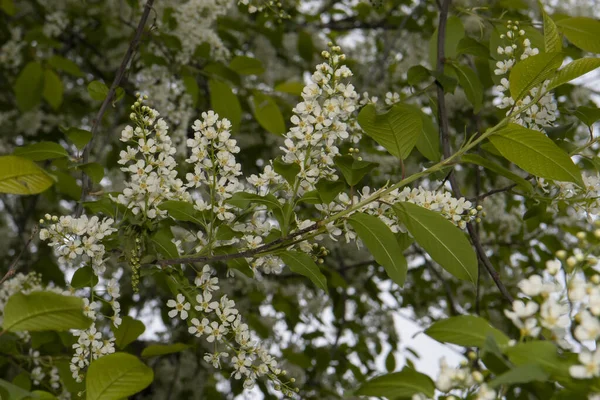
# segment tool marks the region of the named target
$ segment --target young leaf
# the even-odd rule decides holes
[[[139,392],[148,386],[154,380],[154,375],[153,370],[144,364],[135,356],[125,353],[118,352],[104,356],[98,359],[93,361],[90,365],[86,375],[86,396],[87,400],[117,400],[125,398]]]
[[[546,90],[550,90],[570,81],[580,77],[600,67],[600,58],[581,58],[571,62],[564,67],[557,71],[556,75],[551,79]]]
[[[89,83],[87,89],[90,96],[93,100],[100,101],[104,101],[109,91],[108,87],[102,82],[96,80]]]
[[[60,144],[52,142],[38,142],[26,146],[18,147],[14,150],[13,155],[29,159],[35,161],[40,161],[59,158],[68,157],[68,153]]]
[[[3,328],[7,331],[43,331],[47,330],[64,331],[71,329],[87,329],[90,325],[92,321],[83,315],[83,302],[81,298],[72,296],[66,296],[51,292],[38,291],[30,293],[26,295],[20,292],[13,295],[8,299],[4,309],[4,313]]]
[[[351,186],[355,186],[361,181],[363,177],[376,167],[379,164],[365,161],[360,161],[349,155],[342,156],[336,156],[333,161],[342,173],[347,183]]]
[[[176,353],[183,351],[191,347],[187,344],[181,343],[174,343],[166,345],[159,344],[155,344],[147,346],[149,347],[144,348],[141,354],[141,357],[152,357],[159,356]]]
[[[29,159],[15,156],[0,156],[0,193],[7,193],[12,194],[27,195],[40,193],[46,190],[54,184],[54,180],[42,169]]]
[[[433,397],[435,390],[434,382],[427,375],[420,373],[409,367],[405,367],[402,371],[376,377],[363,384],[355,393],[356,395],[371,396],[377,396],[386,397],[391,399],[404,398],[409,398],[416,394],[423,394],[428,397]]]
[[[231,122],[233,130],[238,131],[241,120],[242,112],[240,103],[237,96],[233,92],[231,87],[223,81],[210,79],[209,82],[210,98],[211,106],[215,112],[219,114],[220,118],[226,118]]]
[[[42,97],[44,76],[41,64],[33,61],[27,64],[18,76],[15,82],[14,89],[18,108],[23,112],[29,111],[30,110],[40,103]]]
[[[471,315],[462,315],[437,321],[428,328],[425,333],[436,340],[442,342],[451,343],[467,347],[482,347],[484,344],[488,335],[491,335],[500,346],[508,344],[509,339],[504,333],[491,326],[488,321],[480,317]]]
[[[526,364],[517,366],[508,371],[503,374],[496,377],[488,383],[489,387],[494,388],[503,385],[511,385],[519,383],[526,383],[536,381],[546,381],[548,375],[538,364]]]
[[[600,21],[586,17],[575,17],[571,18],[567,18],[557,21],[556,24],[571,43],[583,50],[595,53],[600,53]]]
[[[327,292],[327,282],[325,277],[322,273],[319,268],[310,255],[297,251],[286,251],[279,254],[278,255],[289,268],[294,272],[309,278],[316,286]]]
[[[534,189],[530,182],[509,170],[500,165],[493,162],[488,159],[475,154],[467,154],[461,157],[463,162],[471,163],[482,166],[486,168],[510,179],[516,183],[524,190],[527,192],[531,192]]]
[[[466,66],[464,66],[456,63],[451,65],[453,66],[459,81],[460,85],[463,89],[467,98],[474,108],[474,113],[478,113],[482,105],[483,99],[483,86],[480,79],[477,75],[474,70]]]
[[[265,71],[261,61],[255,58],[244,56],[235,56],[229,64],[229,68],[241,75],[260,75]]]
[[[422,132],[423,124],[419,109],[414,106],[403,104],[395,104],[387,113],[378,115],[374,105],[370,104],[362,109],[358,116],[358,122],[365,132],[393,155],[401,159],[406,159],[412,150],[416,143],[417,139]]]
[[[509,80],[510,90],[512,98],[516,101],[521,99],[527,95],[531,89],[539,85],[544,81],[552,77],[557,69],[561,66],[564,56],[562,53],[540,53],[518,62],[512,69],[510,73]]]
[[[534,130],[528,129],[516,124],[510,124],[505,128],[489,137],[490,141],[504,157],[526,171],[536,176],[552,180],[573,182],[583,187],[584,186],[580,171],[575,165],[567,154],[542,133]]]
[[[279,134],[281,135],[285,133],[286,129],[285,121],[277,104],[272,97],[263,94],[255,90],[253,97],[254,114],[260,125],[270,133]]]
[[[378,263],[384,267],[389,277],[397,284],[402,287],[404,284],[408,267],[402,251],[392,231],[377,217],[362,213],[355,213],[347,220]]]
[[[63,102],[63,91],[64,91],[62,82],[59,76],[55,72],[50,69],[46,69],[44,72],[44,84],[42,93],[45,100],[51,105],[53,109],[57,110]]]
[[[432,211],[408,202],[401,202],[394,205],[395,212],[419,245],[425,249],[434,260],[455,277],[475,283],[478,269],[477,257],[465,235],[453,224],[437,212]]]
[[[545,11],[542,2],[538,0],[538,4],[543,16],[544,37],[545,49],[545,53],[560,52],[562,49],[562,40],[559,33],[556,25],[549,15]]]
[[[122,322],[118,328],[114,329],[115,341],[116,346],[120,349],[122,349],[135,340],[145,331],[145,325],[140,321],[136,320],[129,316],[126,315],[122,317]]]

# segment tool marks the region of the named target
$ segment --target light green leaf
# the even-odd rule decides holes
[[[80,77],[85,76],[77,64],[71,60],[57,55],[54,55],[48,59],[48,64],[55,69],[63,71],[71,75],[76,77]]]
[[[26,195],[41,193],[53,185],[54,181],[46,172],[29,159],[15,156],[0,156],[0,193],[4,193]]]
[[[0,0],[0,10],[1,10],[11,17],[15,15],[16,11],[16,8],[13,0]]]
[[[377,217],[362,213],[355,213],[347,220],[378,263],[384,267],[389,277],[397,284],[402,287],[405,282],[408,267],[402,251],[394,235],[387,225]]]
[[[145,329],[145,325],[141,321],[133,319],[132,317],[126,315],[122,317],[122,324],[118,328],[114,329],[115,341],[116,346],[120,349],[124,348],[129,344],[137,339],[140,335],[144,333]]]
[[[515,124],[510,124],[505,128],[489,137],[490,141],[499,152],[507,159],[526,171],[536,176],[552,180],[573,182],[583,187],[583,183],[580,170],[575,165],[567,154],[541,132],[525,128]]]
[[[551,80],[546,90],[550,90],[563,84],[580,77],[600,67],[600,58],[581,58],[583,59],[578,59],[571,62],[564,67],[557,71],[556,75]]]
[[[360,111],[358,118],[358,122],[365,132],[393,155],[401,159],[406,159],[415,145],[417,140],[423,129],[423,124],[419,109],[413,106],[404,104],[395,104],[387,113],[378,115],[374,105],[369,104]]]
[[[438,321],[431,325],[425,332],[429,336],[441,342],[451,343],[467,347],[483,347],[487,336],[491,335],[500,346],[506,345],[510,339],[504,333],[491,326],[488,321],[481,317],[470,315],[462,315]]]
[[[96,80],[89,83],[87,88],[89,94],[93,100],[101,101],[105,100],[106,96],[108,95],[109,89],[105,84],[101,82]]]
[[[29,159],[35,161],[40,161],[59,158],[68,157],[68,153],[60,144],[52,142],[41,142],[35,143],[26,146],[18,147],[14,150],[13,155]]]
[[[41,64],[33,61],[27,64],[18,76],[15,82],[14,89],[18,108],[23,112],[29,111],[39,104],[42,98],[44,76]]]
[[[469,67],[454,63],[453,66],[459,81],[460,85],[463,89],[468,100],[473,106],[475,113],[478,113],[482,105],[483,99],[483,86],[480,79],[477,75],[474,70]]]
[[[86,396],[87,400],[119,400],[135,394],[147,387],[154,380],[154,375],[153,370],[141,362],[135,356],[125,353],[114,353],[102,357],[92,362],[86,375]]]
[[[522,364],[524,365],[517,366],[502,374],[496,377],[488,383],[489,387],[494,388],[503,385],[511,385],[519,383],[526,383],[536,381],[546,381],[548,375],[538,364]]]
[[[600,21],[586,17],[575,17],[571,18],[567,18],[557,21],[556,24],[571,43],[583,50],[595,53],[600,53]]]
[[[527,192],[531,192],[534,189],[530,182],[523,178],[500,165],[493,162],[488,159],[475,154],[466,154],[461,157],[462,161],[464,162],[476,164],[495,172],[510,179],[516,183],[524,190]]]
[[[277,104],[273,98],[256,91],[255,90],[253,97],[254,115],[261,126],[269,132],[282,135],[286,132],[286,126],[283,116]]]
[[[244,56],[235,56],[229,64],[229,68],[241,75],[257,75],[261,74],[265,71],[263,65],[261,61],[255,58]]]
[[[355,186],[361,181],[363,177],[379,165],[376,163],[358,160],[350,155],[345,155],[343,156],[336,156],[333,161],[342,173],[347,183],[351,186]]]
[[[423,394],[429,397],[434,397],[435,386],[431,378],[424,374],[420,373],[409,367],[405,367],[402,371],[376,377],[363,384],[355,393],[356,395],[369,396],[380,396],[392,399],[405,398],[409,398],[416,394]]]
[[[181,352],[191,347],[187,344],[181,343],[176,343],[167,345],[157,344],[149,345],[148,347],[144,348],[141,354],[142,357],[150,357],[159,356]]]
[[[510,71],[509,82],[511,95],[514,100],[519,100],[526,96],[531,89],[541,84],[546,80],[552,78],[556,70],[561,66],[564,56],[562,53],[540,53],[518,62]]]
[[[92,134],[90,131],[78,128],[73,127],[67,128],[61,127],[61,130],[74,145],[75,145],[78,150],[82,150],[92,138]]]
[[[242,112],[241,106],[237,96],[233,92],[231,87],[226,82],[211,79],[209,80],[210,100],[212,108],[215,112],[219,114],[220,118],[226,118],[231,122],[233,130],[237,131],[239,128],[241,120]]]
[[[544,32],[545,53],[560,52],[562,49],[562,40],[559,33],[556,25],[550,16],[547,14],[541,1],[538,0],[538,4],[543,16]]]
[[[51,292],[40,291],[31,293],[26,295],[22,293],[16,293],[9,298],[4,309],[4,317],[3,326],[6,331],[43,331],[47,330],[64,331],[71,329],[87,329],[90,325],[92,321],[83,315],[83,302],[81,298],[72,296],[66,296]]]
[[[39,390],[32,391],[33,399],[40,400],[57,400],[57,397],[56,397],[52,394],[48,392]]]
[[[166,210],[171,217],[177,220],[182,221],[192,222],[200,225],[204,224],[201,213],[197,210],[196,210],[192,204],[184,201],[169,200],[164,202],[160,204],[158,208],[162,210]]]
[[[318,287],[327,292],[327,282],[325,277],[322,273],[319,268],[310,255],[297,251],[287,251],[277,254],[289,268],[292,271],[308,278]]]
[[[434,260],[455,277],[475,283],[478,269],[477,256],[463,232],[439,213],[407,202],[400,202],[393,206],[399,220],[403,223],[419,245],[425,249]]]
[[[53,109],[57,110],[63,102],[63,92],[64,90],[62,82],[59,76],[53,71],[47,68],[44,72],[44,84],[42,93],[45,100],[51,105]]]
[[[540,365],[545,371],[553,375],[566,377],[570,376],[568,370],[569,366],[564,358],[559,357],[556,345],[550,341],[531,341],[524,343],[519,343],[513,346],[507,347],[504,352],[508,357],[511,362],[518,366],[532,364],[532,363]]]

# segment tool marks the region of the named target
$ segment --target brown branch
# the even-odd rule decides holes
[[[93,122],[91,130],[92,137],[83,150],[82,164],[88,163],[92,146],[96,132],[108,107],[116,93],[118,87],[126,72],[128,65],[140,42],[142,34],[154,2],[154,0],[147,0],[142,16],[136,30],[135,35],[129,46],[113,81],[108,93],[101,106],[96,117]],[[82,171],[82,187],[81,198],[75,213],[77,217],[81,216],[83,209],[83,204],[91,188],[91,181],[88,175]]]
[[[5,281],[14,276],[18,268],[18,264],[20,260],[27,250],[30,244],[36,235],[38,231],[38,225],[34,226],[30,237],[21,251],[15,260],[13,261],[5,275],[0,280],[0,284],[4,283]]]
[[[505,299],[512,303],[513,298],[501,280],[498,273],[485,253],[474,226],[469,222],[467,226],[470,238],[476,249],[479,260],[484,266]],[[451,153],[448,117],[447,113],[443,85],[438,81],[436,81],[438,106],[438,117],[444,158],[450,157]],[[451,0],[444,0],[440,5],[440,14],[438,27],[437,44],[437,63],[436,70],[439,76],[443,75],[445,58],[445,45],[447,18]],[[458,198],[462,197],[459,186],[453,171],[448,176],[454,195]]]

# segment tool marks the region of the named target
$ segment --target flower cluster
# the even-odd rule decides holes
[[[17,69],[22,63],[23,59],[22,54],[22,50],[25,46],[25,42],[23,39],[23,33],[20,27],[10,29],[10,33],[11,39],[6,41],[0,48],[0,64],[10,69]]]
[[[45,219],[39,220],[45,227],[41,229],[39,234],[41,240],[48,241],[50,246],[53,247],[60,263],[66,266],[77,267],[84,263],[89,262],[97,276],[101,276],[105,270],[104,260],[105,252],[105,247],[102,243],[103,239],[117,231],[113,226],[114,220],[110,218],[105,218],[101,220],[96,216],[89,218],[84,215],[78,218],[74,218],[70,216],[63,216],[59,217],[46,214]]]
[[[219,300],[213,298],[214,293],[219,289],[219,279],[214,275],[210,266],[205,265],[202,271],[195,280],[196,290],[202,291],[190,302],[183,293],[177,294],[176,299],[172,299],[167,302],[167,306],[172,308],[167,315],[172,318],[178,318],[189,321],[188,332],[197,337],[201,337],[215,349],[205,354],[204,360],[212,364],[214,368],[221,368],[221,360],[228,360],[233,369],[232,375],[234,379],[244,379],[243,386],[248,389],[254,387],[257,378],[265,376],[271,380],[277,390],[281,390],[286,395],[292,395],[294,391],[285,383],[280,380],[286,374],[278,366],[277,361],[252,336],[247,324],[243,323],[241,316],[235,306],[235,302],[226,295],[221,296]],[[188,319],[191,313],[192,318]],[[192,311],[192,302],[194,306]]]
[[[582,177],[585,185],[584,189],[570,182],[554,182],[558,189],[556,196],[556,200],[560,201],[564,201],[571,205],[577,212],[582,212],[590,215],[597,215],[600,211],[600,176],[596,175],[590,175],[583,173]]]
[[[507,25],[508,31],[500,37],[508,42],[506,46],[499,46],[497,49],[497,54],[505,59],[496,63],[495,74],[501,76],[508,76],[514,65],[518,62],[517,57],[522,60],[540,53],[538,49],[531,46],[531,41],[523,36],[527,33],[522,29],[520,29],[518,21],[513,22],[509,20]],[[556,120],[557,106],[552,93],[547,92],[540,98],[538,102],[530,107],[519,115],[515,116],[513,122],[531,129],[543,131],[543,127],[551,125]],[[503,109],[507,108],[522,107],[532,102],[540,92],[539,91],[545,92],[549,81],[545,81],[541,86],[532,88],[527,95],[515,102],[509,91],[509,80],[505,77],[503,77],[496,89],[500,93],[497,99],[499,108]]]
[[[173,155],[176,151],[168,134],[168,126],[162,118],[157,120],[159,112],[142,104],[141,95],[132,107],[133,111],[130,116],[136,127],[128,126],[121,132],[121,141],[135,144],[120,152],[119,164],[123,165],[122,170],[129,173],[130,179],[122,193],[117,196],[117,202],[128,207],[134,215],[140,215],[151,220],[166,215],[166,211],[157,208],[163,201],[186,199],[187,195],[182,180],[177,178],[176,163]]]

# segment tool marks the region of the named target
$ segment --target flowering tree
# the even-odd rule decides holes
[[[0,399],[192,399],[275,398],[328,399],[376,397],[394,399],[600,399],[600,269],[596,255],[600,246],[600,161],[594,124],[600,120],[600,110],[594,101],[594,70],[600,67],[600,22],[592,1],[492,1],[482,8],[477,1],[294,1],[231,0],[55,2],[36,0],[0,0],[0,147],[0,186],[3,272],[0,277]],[[456,367],[441,359],[439,376],[429,376],[413,366],[421,350],[404,346],[393,320],[400,308],[423,327],[424,334],[463,353],[465,361]]]

